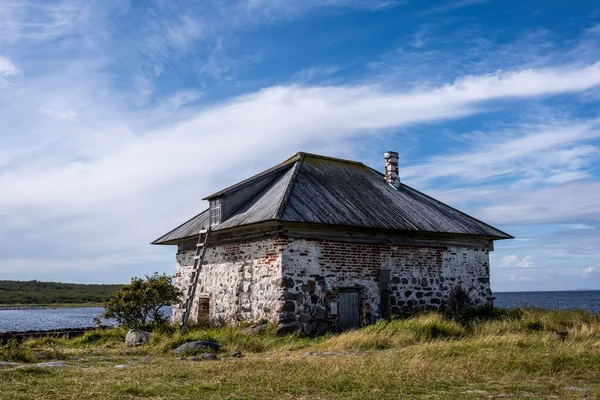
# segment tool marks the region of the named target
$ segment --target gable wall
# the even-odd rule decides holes
[[[282,249],[287,240],[274,238],[220,246],[210,245],[207,250],[198,285],[195,299],[190,317],[190,322],[197,321],[199,297],[210,297],[209,305],[210,317],[213,322],[226,323],[245,320],[254,321],[264,318],[275,321],[282,294],[281,279],[281,259]],[[191,279],[195,242],[178,246],[175,284],[185,294]],[[181,307],[173,307],[173,321],[180,321],[182,314]]]

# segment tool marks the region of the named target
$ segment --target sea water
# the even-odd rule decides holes
[[[102,314],[103,308],[52,308],[48,309],[0,310],[0,332],[14,331],[47,330],[88,327],[94,326],[94,318]],[[548,309],[582,309],[594,313],[600,313],[600,291],[552,291],[548,292],[494,292],[495,299],[494,304],[498,307],[512,308],[530,306]],[[114,321],[104,321],[103,324],[108,325],[114,324]],[[170,315],[172,310],[166,307],[165,314]]]

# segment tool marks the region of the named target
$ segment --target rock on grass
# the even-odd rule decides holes
[[[222,345],[211,341],[195,341],[182,344],[173,351],[175,355],[196,355],[196,354],[208,351],[218,352]]]
[[[147,332],[140,330],[132,329],[128,331],[125,339],[125,343],[129,346],[138,346],[143,344],[147,342],[150,338],[151,334]]]
[[[34,366],[39,367],[44,367],[51,368],[62,367],[66,367],[70,366],[62,361],[50,361],[52,362],[47,362],[39,363]]]

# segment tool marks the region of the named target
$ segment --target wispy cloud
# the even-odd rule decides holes
[[[326,66],[315,66],[308,68],[303,69],[297,72],[294,76],[294,80],[305,84],[310,83],[317,79],[321,78],[326,77],[340,71],[339,67],[331,65]]]
[[[508,224],[535,224],[559,222],[565,223],[572,222],[586,223],[593,221],[600,221],[600,206],[597,200],[597,195],[600,191],[600,182],[594,181],[584,181],[538,189],[497,191],[496,196],[497,200],[490,204],[477,209],[477,216],[492,222]]]
[[[28,41],[44,41],[53,40],[75,33],[84,27],[82,23],[87,17],[90,8],[86,4],[75,1],[65,1],[54,3],[42,1],[18,1],[6,0],[0,6],[0,19],[2,23],[0,27],[0,42],[7,44]]]
[[[460,181],[463,185],[475,181],[485,181],[489,184],[498,179],[512,178],[511,186],[533,185],[544,183],[564,183],[588,177],[588,170],[598,159],[598,148],[592,141],[600,136],[600,123],[595,120],[578,122],[564,122],[558,121],[536,125],[526,124],[508,129],[493,131],[467,138],[469,145],[466,151],[461,151],[456,154],[443,154],[432,157],[426,163],[409,166],[403,169],[403,174],[407,179],[427,185],[430,181],[440,178],[452,178]],[[551,152],[553,157],[547,156]]]
[[[578,269],[569,269],[564,273],[567,275],[577,276],[583,278],[587,278],[596,277],[600,278],[600,267],[589,266],[589,267]]]
[[[449,2],[445,4],[433,7],[422,12],[421,11],[421,15],[426,15],[443,13],[459,9],[461,8],[489,2],[491,0],[459,0],[455,1]]]
[[[15,66],[8,58],[0,56],[0,78],[18,75],[22,74],[21,73],[20,69]]]
[[[516,255],[509,255],[502,258],[502,261],[498,268],[533,268],[535,265],[530,256],[525,256],[521,258]]]

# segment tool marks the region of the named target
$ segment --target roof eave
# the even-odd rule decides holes
[[[202,214],[208,211],[208,209],[206,209],[201,212],[184,222],[176,227],[165,234],[156,239],[152,242],[149,244],[156,245],[173,244],[169,242],[175,241],[180,239],[176,239],[165,241],[161,241],[161,239],[167,236],[181,227],[198,217]],[[189,236],[192,237],[194,236]]]

